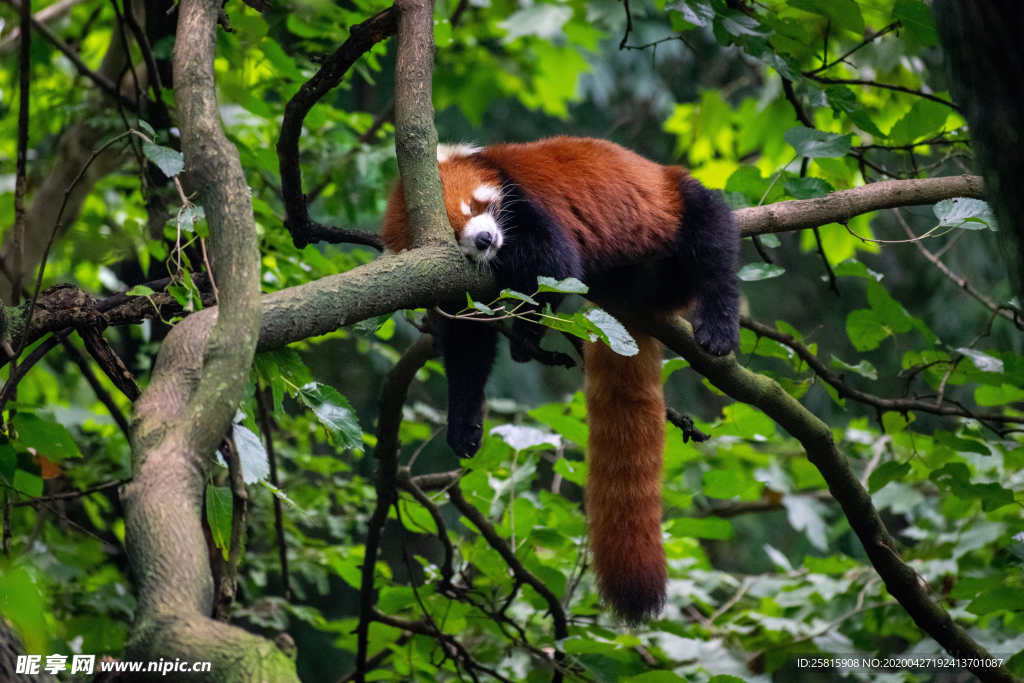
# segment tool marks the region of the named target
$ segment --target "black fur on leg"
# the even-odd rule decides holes
[[[498,332],[487,323],[439,317],[435,320],[448,382],[448,426],[447,441],[456,454],[463,458],[472,457],[479,449],[482,441],[485,400],[484,390],[495,360],[498,337]]]
[[[736,280],[735,269],[739,245],[739,236],[732,218],[732,212],[720,197],[694,179],[688,178],[681,183],[680,190],[683,200],[683,217],[680,235],[680,246],[695,272],[692,281],[695,285],[696,308],[693,317],[694,334],[697,341],[705,350],[714,355],[726,355],[739,345],[739,291]]]

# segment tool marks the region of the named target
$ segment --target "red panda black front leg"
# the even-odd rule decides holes
[[[435,318],[435,327],[438,334],[448,383],[448,423],[447,442],[460,458],[469,458],[478,451],[482,443],[485,400],[485,387],[495,360],[499,333],[490,325],[476,321],[456,320],[445,318]]]

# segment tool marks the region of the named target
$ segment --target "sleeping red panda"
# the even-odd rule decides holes
[[[738,290],[733,272],[739,240],[727,205],[680,167],[661,166],[608,141],[583,138],[559,137],[526,144],[507,144],[481,148],[464,145],[438,147],[438,161],[447,215],[463,253],[475,263],[491,269],[499,285],[525,293],[535,292],[538,276],[578,278],[590,287],[588,296],[597,301],[661,313],[675,312],[695,303],[693,324],[696,340],[710,353],[724,356],[738,346]],[[632,358],[616,354],[601,342],[584,344],[584,371],[589,430],[586,506],[593,563],[601,596],[628,623],[638,624],[661,612],[665,599],[666,570],[661,538],[661,481],[666,413],[660,378],[661,350],[659,342],[636,328],[629,329],[640,350]],[[498,334],[490,324],[443,318],[438,332],[449,386],[448,443],[460,457],[470,457],[479,449],[483,433],[484,389],[495,358]],[[412,247],[401,183],[390,196],[381,230],[385,246],[396,252]],[[538,343],[546,328],[516,318],[518,335]],[[539,300],[556,308],[563,295],[542,294]],[[513,343],[512,357],[522,362],[530,357]]]

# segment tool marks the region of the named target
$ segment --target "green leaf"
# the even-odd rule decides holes
[[[851,569],[861,566],[856,561],[843,555],[834,555],[826,558],[819,558],[811,556],[805,556],[803,564],[806,569],[812,573],[831,575],[840,575]]]
[[[560,281],[557,281],[550,277],[538,276],[538,292],[554,292],[584,294],[588,292],[588,287],[578,279],[570,277]]]
[[[60,423],[45,421],[32,413],[18,412],[13,421],[19,440],[26,445],[34,448],[36,452],[55,462],[63,459],[81,457],[81,454],[76,443],[68,430]]]
[[[868,491],[873,494],[892,481],[901,479],[911,472],[911,465],[908,463],[900,463],[896,461],[889,461],[882,464],[873,471],[871,473],[868,480]]]
[[[1005,383],[998,387],[985,385],[975,388],[975,402],[981,406],[992,406],[1003,405],[1015,402],[1024,401],[1024,389],[1014,385]]]
[[[844,29],[857,34],[864,34],[864,21],[859,7],[854,0],[789,0],[789,6],[826,17],[830,21],[832,29]]]
[[[663,361],[661,373],[661,381],[663,385],[670,375],[677,370],[689,367],[689,363],[685,359],[679,358],[676,358]]]
[[[951,492],[958,497],[968,500],[973,498],[973,485],[970,479],[970,468],[962,462],[951,462],[930,473],[929,479],[944,491]]]
[[[867,268],[865,264],[852,258],[843,261],[834,267],[834,271],[837,276],[851,276],[878,281],[882,279],[883,275]]]
[[[362,431],[358,423],[355,412],[346,398],[333,388],[316,382],[312,382],[302,386],[297,397],[311,409],[325,429],[331,444],[339,448],[358,450],[362,450]]]
[[[877,282],[869,282],[867,288],[867,297],[872,309],[878,314],[879,320],[895,334],[900,334],[908,332],[912,329],[912,322],[910,317],[899,302],[892,298],[884,286]]]
[[[933,137],[941,132],[951,110],[948,106],[926,99],[919,99],[903,117],[894,124],[888,135],[891,142],[896,145],[903,145],[912,143],[926,137]]]
[[[983,455],[991,455],[990,449],[983,443],[974,439],[968,439],[959,437],[947,431],[941,430],[937,430],[934,434],[934,438],[936,442],[953,450],[959,452],[971,452]]]
[[[988,227],[993,231],[997,231],[997,224],[990,206],[985,201],[967,198],[954,198],[941,201],[934,205],[933,212],[940,222],[938,227],[962,228],[976,230]]]
[[[892,18],[901,22],[903,26],[923,47],[934,47],[939,43],[936,30],[930,10],[921,0],[896,0],[892,12]]]
[[[853,310],[847,315],[846,329],[848,337],[856,350],[861,352],[876,349],[892,333],[884,325],[876,311],[868,309]]]
[[[16,490],[33,497],[40,497],[43,493],[43,478],[37,474],[31,473],[21,469],[17,469],[14,473],[12,487]]]
[[[126,294],[130,296],[152,296],[156,292],[148,287],[144,285],[136,285],[127,291]]]
[[[538,302],[528,295],[509,289],[505,289],[501,291],[499,298],[510,298],[520,300],[536,306],[540,305]]]
[[[665,670],[658,670],[654,671],[650,671],[624,679],[624,683],[686,683],[686,679],[671,671]]]
[[[803,178],[794,178],[787,180],[784,186],[787,193],[796,199],[804,199],[821,198],[834,191],[834,188],[826,181],[820,178],[812,177],[805,177]]]
[[[738,279],[745,281],[757,281],[769,279],[780,276],[786,272],[784,268],[775,264],[759,263],[746,264],[741,268],[737,275]]]
[[[678,8],[685,20],[697,26],[706,27],[710,26],[715,18],[715,12],[708,0],[687,0],[679,4]]]
[[[206,489],[206,505],[207,519],[215,545],[222,550],[224,559],[227,560],[230,548],[233,498],[230,488],[208,485]]]
[[[181,172],[184,168],[184,160],[182,154],[170,148],[161,146],[150,142],[143,142],[143,151],[146,157],[155,164],[156,164],[163,174],[170,178]]]
[[[881,131],[866,111],[862,109],[858,109],[847,114],[852,123],[866,133],[877,138],[886,138],[885,134]]]
[[[615,352],[624,356],[632,356],[637,354],[639,350],[635,341],[620,322],[603,310],[595,308],[585,313],[584,317],[596,326],[602,332],[602,340]]]
[[[571,414],[567,414],[565,407],[561,404],[549,404],[529,411],[528,415],[538,421],[548,425],[563,437],[581,446],[586,446],[589,436],[589,430],[586,424],[579,418]]]
[[[957,351],[969,359],[978,370],[985,372],[1004,373],[1004,364],[1002,360],[985,353],[965,347],[957,348]]]
[[[785,131],[784,136],[785,141],[793,148],[799,156],[811,158],[833,158],[842,157],[851,151],[852,144],[852,134],[840,135],[801,126],[795,126]]]
[[[516,451],[524,450],[541,446],[557,448],[561,447],[561,440],[559,435],[546,433],[533,427],[509,424],[505,424],[491,428],[490,434],[499,436]]]
[[[586,485],[587,471],[587,467],[585,462],[581,461],[571,461],[563,457],[558,459],[553,466],[553,470],[565,479],[582,487]]]
[[[473,304],[473,308],[488,315],[493,315],[496,313],[493,309],[482,303],[474,301]]]
[[[681,518],[674,521],[671,528],[672,536],[721,540],[728,540],[734,537],[733,525],[729,520],[712,516],[704,518]]]
[[[233,424],[233,436],[241,467],[243,480],[247,484],[253,484],[269,475],[269,467],[268,454],[259,437],[249,429],[240,424]]]
[[[733,36],[738,37],[747,35],[752,36],[765,36],[769,35],[773,32],[763,25],[753,17],[742,13],[736,10],[726,9],[727,10],[717,12],[715,24],[720,26],[728,33]]]
[[[877,371],[873,365],[867,360],[863,360],[856,365],[851,365],[832,355],[831,358],[831,367],[839,367],[848,370],[872,380],[877,380]]]
[[[970,613],[980,616],[1001,610],[1017,611],[1024,610],[1024,588],[1003,586],[983,593],[969,603],[965,609]]]
[[[536,3],[514,13],[505,20],[497,25],[508,32],[504,39],[506,44],[525,36],[532,36],[549,41],[562,37],[563,27],[573,17],[573,11],[571,7],[547,3]]]
[[[732,470],[714,469],[703,473],[702,486],[704,494],[712,498],[729,499],[739,496],[746,498],[750,496],[754,489],[760,489],[763,485],[759,482],[750,479],[742,473]]]
[[[146,121],[140,118],[139,117],[138,122],[140,128],[152,139],[156,139],[156,133],[152,126]]]
[[[778,236],[772,233],[767,233],[760,235],[762,246],[770,248],[776,248],[781,246],[781,242],[778,237]]]

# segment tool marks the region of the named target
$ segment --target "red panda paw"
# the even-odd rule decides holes
[[[703,350],[715,356],[723,356],[728,354],[739,346],[739,330],[737,326],[721,320],[710,320],[694,319],[694,337]]]
[[[448,425],[447,440],[450,447],[461,458],[470,458],[479,450],[482,442],[483,434],[482,424],[471,424],[450,420]]]

